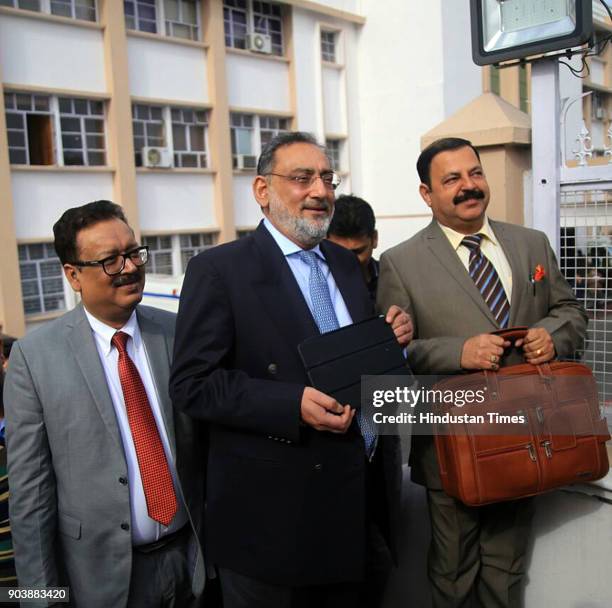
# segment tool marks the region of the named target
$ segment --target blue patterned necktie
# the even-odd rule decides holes
[[[483,236],[482,234],[477,234],[464,237],[461,243],[470,250],[469,265],[469,273],[475,284],[492,313],[500,328],[507,328],[510,312],[510,306],[504,289],[498,274],[490,260],[483,254],[480,247]]]
[[[317,253],[303,250],[298,253],[299,258],[310,267],[309,284],[309,289],[312,302],[312,310],[315,321],[321,333],[326,333],[339,328],[338,320],[333,305],[327,282],[319,263]],[[357,413],[357,421],[365,442],[367,456],[371,459],[377,443],[377,435],[372,421],[362,415],[360,409]]]

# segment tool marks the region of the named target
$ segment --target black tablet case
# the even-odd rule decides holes
[[[303,362],[309,379],[313,387],[333,397],[342,405],[349,404],[356,409],[361,408],[361,375],[412,375],[404,356],[402,347],[398,343],[390,325],[384,321],[384,317],[379,316],[307,339],[297,347]]]

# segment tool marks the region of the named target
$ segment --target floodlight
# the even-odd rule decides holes
[[[592,33],[592,0],[470,0],[471,6],[472,53],[474,62],[478,65],[486,65],[576,47],[588,41]]]

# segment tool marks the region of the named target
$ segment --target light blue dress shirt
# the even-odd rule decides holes
[[[294,276],[312,315],[313,311],[313,303],[310,295],[309,284],[310,268],[307,263],[303,262],[297,254],[303,250],[279,231],[266,217],[263,224],[270,233],[281,250]],[[318,245],[310,250],[315,252],[319,259],[321,269],[326,279],[335,313],[340,327],[351,325],[353,321],[323,254]]]

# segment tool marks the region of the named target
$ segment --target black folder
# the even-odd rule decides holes
[[[398,343],[390,325],[384,321],[384,317],[379,316],[307,339],[297,347],[309,379],[313,387],[333,397],[342,405],[349,404],[356,409],[361,408],[361,375],[412,375],[403,354],[403,349]]]

